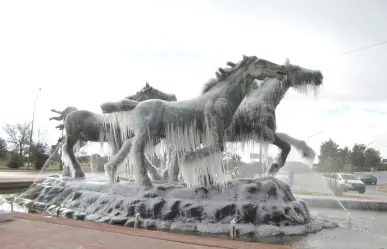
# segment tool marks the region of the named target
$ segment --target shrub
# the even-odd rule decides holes
[[[24,164],[24,159],[16,154],[13,154],[7,164],[8,167],[13,169],[17,169],[23,166]]]
[[[38,170],[42,169],[42,168],[44,165],[46,161],[49,157],[49,155],[45,154],[40,154],[36,156],[35,167]]]

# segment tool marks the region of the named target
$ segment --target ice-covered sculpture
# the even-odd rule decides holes
[[[120,127],[110,122],[106,122],[105,117],[103,114],[96,113],[85,110],[78,110],[73,107],[68,107],[62,112],[54,111],[61,114],[59,117],[50,118],[50,120],[63,120],[63,126],[65,133],[64,142],[62,148],[62,160],[64,164],[62,175],[65,176],[72,176],[72,169],[74,177],[79,178],[85,177],[84,172],[74,153],[74,148],[77,142],[108,142],[108,143],[113,154],[117,153],[122,144],[122,139]],[[168,101],[176,100],[175,95],[164,93],[150,86],[146,83],[145,87],[135,94],[125,98],[137,101],[143,101],[149,99],[160,99]],[[125,136],[130,136],[130,134],[124,132]]]

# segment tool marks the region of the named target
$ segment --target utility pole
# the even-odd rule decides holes
[[[29,145],[28,160],[27,167],[29,170],[30,166],[30,163],[31,149],[33,133],[34,126],[34,122],[36,106],[37,101],[41,88],[39,88],[34,102],[33,116],[32,117],[31,132],[29,141]]]
[[[313,134],[308,137],[307,142],[307,143],[309,147],[309,142],[310,138],[311,138],[324,132],[323,130],[318,132],[314,134]]]

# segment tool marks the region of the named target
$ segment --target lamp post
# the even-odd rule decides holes
[[[34,103],[33,115],[32,117],[31,128],[31,132],[29,142],[29,148],[28,157],[28,161],[27,166],[29,170],[30,167],[30,163],[31,149],[33,133],[34,125],[34,121],[35,115],[36,105],[40,91],[41,91],[41,88],[39,88],[36,95]]]
[[[307,143],[309,147],[309,142],[310,138],[311,138],[320,134],[324,132],[324,130],[322,130],[318,132],[309,136],[307,139]]]
[[[377,140],[374,140],[366,145],[367,147],[375,142],[379,141],[379,139],[375,139]]]

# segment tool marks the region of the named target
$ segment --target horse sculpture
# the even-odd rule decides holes
[[[230,142],[243,141],[250,139],[262,141],[270,143],[278,147],[281,151],[273,162],[266,171],[266,175],[274,176],[285,163],[292,145],[303,152],[303,156],[310,160],[314,160],[315,154],[303,141],[296,140],[284,133],[276,133],[276,119],[275,112],[276,108],[290,87],[303,91],[313,90],[322,84],[323,80],[322,72],[315,70],[310,70],[298,66],[292,65],[287,62],[286,65],[288,78],[281,82],[276,79],[267,79],[262,83],[260,87],[250,92],[246,97],[236,112],[233,124],[232,131],[228,133],[226,140]]]
[[[231,124],[233,115],[249,90],[254,80],[262,80],[269,77],[284,79],[286,74],[286,68],[254,56],[243,56],[243,60],[228,69],[219,69],[216,79],[211,79],[204,87],[200,96],[190,100],[171,102],[159,100],[148,100],[141,103],[129,100],[118,102],[121,105],[125,103],[123,110],[131,110],[129,129],[134,132],[134,137],[125,141],[119,152],[113,156],[111,161],[104,165],[111,182],[114,182],[114,173],[119,165],[123,162],[129,152],[136,172],[136,180],[138,184],[150,187],[152,184],[147,174],[144,150],[147,143],[159,142],[160,139],[165,139],[166,143],[176,151],[184,152],[193,151],[185,155],[184,163],[193,162],[201,158],[205,158],[214,153],[223,152],[224,147],[223,138],[225,129]],[[117,103],[102,103],[101,108],[105,114],[117,110]],[[208,147],[196,149],[202,144]],[[187,183],[192,186],[192,181]]]
[[[113,154],[115,154],[122,145],[122,137],[121,132],[127,136],[131,135],[121,131],[118,126],[113,126],[108,124],[103,114],[94,113],[86,110],[75,110],[66,115],[62,115],[59,117],[50,119],[60,120],[61,117],[65,118],[63,126],[66,134],[62,148],[62,161],[64,162],[64,166],[62,176],[70,176],[72,175],[70,170],[72,169],[75,178],[84,178],[85,176],[84,172],[74,153],[74,147],[78,141],[87,142],[108,142],[111,148]],[[172,101],[176,100],[176,96],[172,94],[166,94],[150,86],[146,82],[146,86],[141,90],[135,94],[125,98],[140,101],[150,99],[162,99],[168,101]],[[69,111],[70,107],[65,109]],[[153,172],[151,167],[150,172],[155,173]]]
[[[284,133],[276,133],[276,119],[275,112],[276,108],[281,101],[288,90],[291,87],[301,91],[313,90],[322,84],[323,77],[320,71],[306,69],[298,66],[292,65],[287,61],[285,65],[287,69],[287,79],[281,82],[277,79],[269,78],[265,79],[260,85],[253,85],[250,92],[246,96],[235,113],[233,123],[225,135],[225,142],[235,142],[258,141],[267,143],[271,143],[276,146],[281,150],[273,162],[266,171],[266,175],[273,176],[283,167],[290,152],[292,146],[301,152],[302,156],[308,160],[314,160],[315,156],[315,152],[305,142],[292,137]],[[179,167],[177,162],[178,155],[174,154],[168,173],[170,181],[178,181]]]

